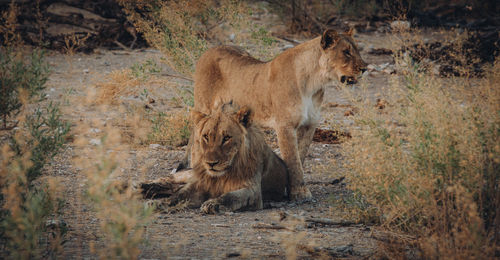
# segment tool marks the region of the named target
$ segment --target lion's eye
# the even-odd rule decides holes
[[[207,139],[209,139],[207,134],[204,134],[203,137],[204,141],[208,142],[209,140]]]
[[[223,143],[224,144],[225,143],[231,139],[231,136],[224,136],[222,144]]]
[[[347,49],[343,51],[344,55],[349,56],[351,56],[349,49]]]

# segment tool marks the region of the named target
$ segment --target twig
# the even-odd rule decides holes
[[[285,229],[288,230],[290,229],[286,227],[281,225],[273,224],[262,223],[258,223],[253,225],[252,224],[252,228],[259,229],[268,229],[281,230]]]
[[[217,227],[225,227],[229,228],[230,226],[225,224],[221,224],[215,223],[216,224],[211,224],[212,226]]]
[[[183,79],[191,82],[195,82],[194,81],[192,78],[188,78],[180,75],[175,75],[166,73],[162,73],[159,75],[164,76],[173,77]]]
[[[332,219],[324,218],[318,218],[302,217],[284,212],[280,212],[280,220],[282,221],[288,218],[289,219],[296,219],[304,221],[304,222],[313,223],[325,225],[340,226],[350,226],[359,224],[359,223],[351,221],[342,220],[338,221]]]
[[[131,49],[118,41],[119,40],[115,40],[114,43],[121,48],[127,51],[130,51]]]
[[[346,178],[342,176],[342,177],[335,179],[333,179],[333,180],[329,182],[313,181],[307,182],[307,184],[312,185],[333,185],[341,183],[341,182]]]
[[[274,37],[287,41],[294,44],[295,45],[297,45],[301,43],[301,42],[298,41],[287,37],[285,36],[277,36],[275,35]]]

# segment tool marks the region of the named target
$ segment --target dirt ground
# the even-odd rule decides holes
[[[286,220],[280,221],[280,212],[307,218],[325,218],[341,221],[342,217],[335,207],[335,199],[347,192],[346,183],[331,182],[349,174],[343,165],[342,144],[327,144],[314,142],[311,146],[305,165],[305,180],[314,197],[312,202],[300,204],[292,202],[275,205],[271,208],[253,212],[224,213],[217,215],[203,215],[197,210],[185,210],[178,212],[157,214],[150,225],[144,226],[146,243],[141,247],[141,259],[203,259],[236,257],[247,258],[285,258],[289,257],[310,258],[320,256],[303,249],[310,248],[339,249],[338,257],[353,258],[373,258],[377,251],[377,241],[373,238],[372,227],[363,225],[349,225],[345,226],[316,224]],[[82,197],[87,180],[82,167],[74,164],[75,159],[84,158],[102,136],[106,127],[126,129],[123,119],[130,110],[113,108],[105,110],[87,101],[97,83],[107,81],[111,71],[129,68],[133,65],[151,59],[161,64],[162,53],[151,49],[129,51],[99,50],[89,55],[84,54],[66,55],[51,53],[48,58],[53,71],[47,86],[49,100],[60,102],[65,119],[72,123],[74,129],[84,124],[89,127],[73,133],[76,139],[83,138],[88,140],[87,149],[70,142],[45,168],[48,175],[57,176],[64,188],[66,203],[64,218],[69,228],[63,252],[63,258],[95,257],[91,247],[100,248],[105,241],[99,232],[99,220]],[[126,159],[120,163],[116,178],[133,182],[150,181],[170,173],[185,152],[185,147],[172,147],[152,144],[148,145],[134,145],[129,149],[120,151]],[[177,109],[172,100],[177,94],[168,81],[182,83],[182,79],[170,77],[172,71],[162,64],[162,72],[157,77],[162,80],[141,83],[136,88],[138,92],[120,96],[119,101],[124,108],[143,102],[136,94],[146,88],[155,102],[152,109],[168,113]],[[348,131],[356,126],[349,115],[351,110],[346,93],[337,88],[327,88],[324,101],[321,128]],[[355,38],[362,50],[362,57],[377,68],[384,64],[393,62],[391,55],[369,55],[369,50],[376,48],[390,48],[391,40],[383,33],[358,34]],[[378,98],[383,98],[385,85],[394,74],[373,68],[363,76],[364,88],[359,84],[349,89],[353,93],[361,93],[370,97],[371,106],[376,106]],[[258,228],[260,225],[281,225],[287,229]],[[271,146],[278,151],[275,139],[271,135]],[[291,44],[283,41],[282,46]]]

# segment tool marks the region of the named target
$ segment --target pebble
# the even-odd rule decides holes
[[[150,144],[149,147],[151,149],[155,149],[160,147],[162,145],[158,144]]]
[[[394,21],[390,23],[390,26],[392,30],[400,31],[404,31],[410,29],[410,22],[406,21],[397,20],[399,21]]]
[[[89,69],[84,69],[83,72],[84,73],[86,74],[89,73]]]
[[[93,145],[97,146],[101,144],[101,140],[99,139],[92,139],[88,142],[92,145]]]

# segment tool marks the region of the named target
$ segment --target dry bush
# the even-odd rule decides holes
[[[19,14],[19,8],[13,0],[9,5],[9,9],[1,13],[0,22],[0,28],[1,44],[5,46],[13,46],[17,45],[21,43],[21,38],[17,30],[18,24],[17,18]]]
[[[118,99],[120,96],[128,94],[133,92],[135,87],[139,85],[139,79],[133,76],[131,69],[124,69],[120,70],[112,71],[109,76],[109,81],[96,84],[97,90],[97,94],[96,103],[101,104],[117,104]]]
[[[424,258],[441,258],[460,259],[493,257],[499,242],[500,175],[500,119],[499,115],[500,93],[498,86],[500,63],[496,62],[484,79],[474,80],[467,78],[437,78],[426,71],[421,64],[413,62],[406,54],[396,57],[401,76],[393,76],[387,90],[388,96],[384,97],[391,105],[384,108],[384,114],[373,108],[373,102],[362,96],[351,97],[360,111],[354,118],[361,129],[352,132],[353,140],[345,145],[352,173],[349,177],[354,194],[352,198],[354,207],[362,218],[376,218],[384,229],[413,236],[413,241],[402,244],[416,245]]]
[[[222,1],[166,1],[162,2],[146,0],[138,0],[136,1],[119,1],[128,16],[129,20],[133,22],[138,31],[143,33],[145,38],[151,46],[158,49],[170,58],[166,62],[179,73],[190,76],[194,70],[194,65],[203,52],[208,48],[209,32],[212,28],[217,26],[226,21],[234,21],[240,9],[240,2],[228,0]]]
[[[191,125],[188,110],[184,109],[180,111],[167,114],[165,113],[158,113],[151,118],[152,126],[151,131],[148,136],[148,143],[155,143],[165,145],[176,146],[183,146],[188,143],[191,131]]]

